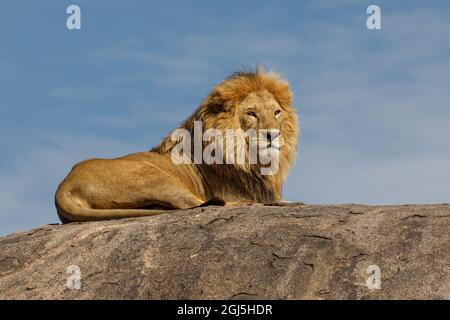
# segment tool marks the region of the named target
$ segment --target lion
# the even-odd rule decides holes
[[[260,170],[263,165],[259,163],[232,164],[174,163],[173,152],[178,141],[170,134],[163,138],[160,144],[149,151],[136,153],[113,159],[89,159],[76,164],[67,176],[60,184],[56,192],[55,201],[58,216],[63,223],[138,217],[170,212],[179,209],[188,209],[208,205],[230,205],[278,203],[282,201],[282,184],[295,158],[299,131],[296,114],[291,105],[292,95],[288,82],[273,72],[265,72],[258,68],[256,70],[236,72],[214,87],[194,113],[178,127],[193,134],[195,121],[201,121],[205,130],[212,128],[222,131],[229,129],[279,130],[279,137],[282,142],[278,146],[278,169],[274,174],[262,175]],[[268,139],[266,150],[275,149]],[[246,139],[244,143],[248,144],[250,139]]]

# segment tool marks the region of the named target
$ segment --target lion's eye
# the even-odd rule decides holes
[[[274,112],[275,116],[275,117],[279,117],[281,113],[281,110],[277,110]]]
[[[257,117],[255,112],[251,111],[246,113],[248,114],[246,115],[256,118]]]

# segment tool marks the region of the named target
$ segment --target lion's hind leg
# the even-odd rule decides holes
[[[158,193],[150,193],[146,195],[147,199],[135,206],[128,204],[126,208],[116,207],[105,207],[101,208],[83,204],[81,206],[79,200],[80,196],[75,195],[70,191],[64,188],[65,186],[60,187],[56,196],[56,205],[59,217],[62,223],[76,222],[81,221],[93,221],[148,216],[165,213],[169,213],[177,209],[186,209],[198,207],[206,202],[200,199],[188,191],[183,186],[172,184],[170,188],[165,187],[159,188]]]
[[[56,205],[60,219],[64,222],[100,220],[145,216],[169,212],[175,209],[187,209],[197,207],[203,204],[207,200],[201,198],[201,194],[196,195],[176,176],[164,172],[154,165],[147,162],[122,159],[107,160],[95,159],[81,163],[75,167],[61,184],[56,194]]]

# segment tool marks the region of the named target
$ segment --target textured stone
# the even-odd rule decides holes
[[[50,225],[0,238],[0,298],[5,299],[385,299],[450,299],[450,204],[417,206],[305,205],[296,203],[282,206],[206,207],[143,218],[61,225]],[[80,291],[64,287],[69,276],[67,268],[72,265],[80,267],[82,285]],[[367,268],[372,265],[380,266],[381,273],[381,289],[369,289],[366,284],[368,277]]]

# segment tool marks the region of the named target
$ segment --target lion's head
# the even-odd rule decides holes
[[[262,135],[265,139],[263,144],[259,143],[259,154],[266,152],[279,152],[279,167],[274,175],[267,178],[279,188],[289,168],[294,160],[299,132],[295,111],[291,106],[292,94],[286,81],[281,79],[278,74],[272,72],[266,73],[258,69],[252,72],[239,72],[235,73],[213,88],[210,93],[202,102],[198,109],[187,119],[182,123],[181,128],[186,129],[194,136],[195,123],[201,122],[203,133],[210,129],[219,130],[226,138],[226,130],[233,129],[240,129],[245,132],[252,129],[259,133],[255,136],[246,136],[246,143],[249,144],[252,139],[260,142]],[[169,135],[153,150],[161,153],[170,152],[176,143]],[[257,168],[258,164],[252,165],[246,164],[237,166],[247,172]],[[228,165],[216,166],[220,170],[230,170],[224,168]]]

